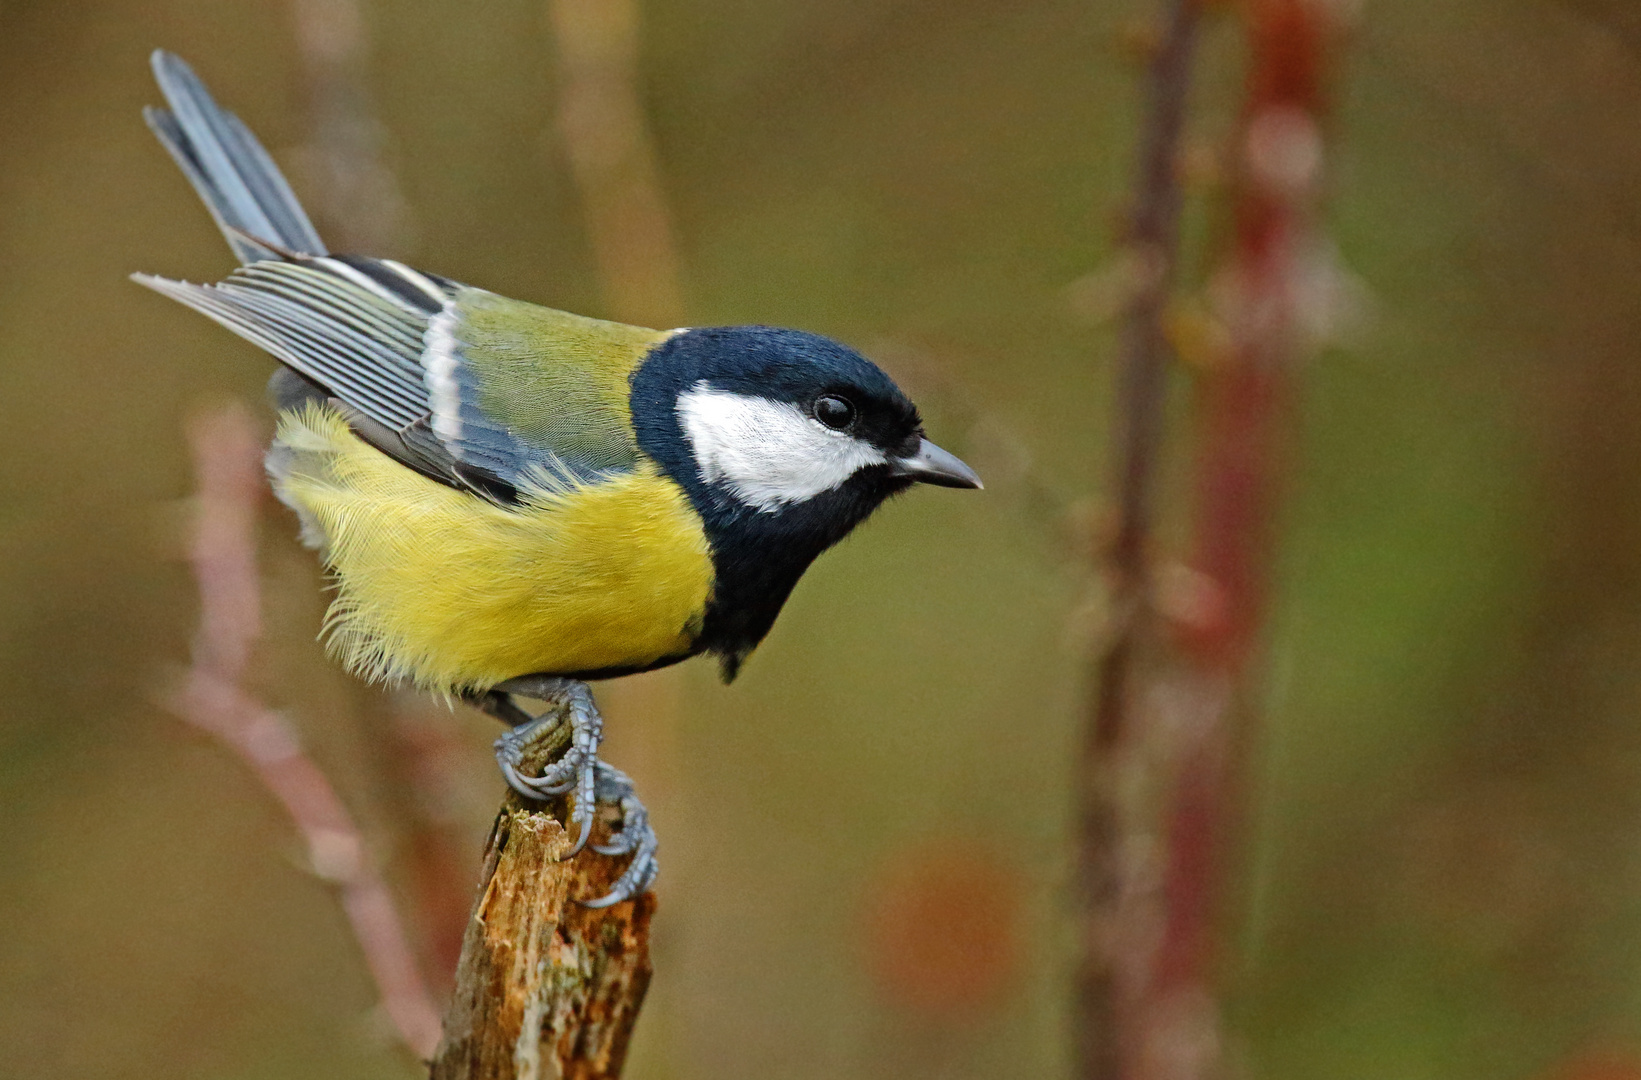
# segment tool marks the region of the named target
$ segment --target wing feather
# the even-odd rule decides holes
[[[632,469],[639,457],[626,405],[628,376],[664,333],[562,313],[475,289],[386,260],[339,256],[307,257],[294,254],[245,264],[221,283],[201,285],[136,274],[136,280],[201,312],[264,349],[342,403],[371,444],[420,472],[493,498],[513,499],[520,488],[591,482]]]
[[[584,482],[632,468],[637,452],[626,411],[626,378],[658,337],[654,332],[586,319],[472,289],[394,261],[330,254],[276,164],[242,121],[216,104],[206,87],[182,59],[160,50],[152,55],[153,71],[169,107],[145,109],[146,120],[208,207],[243,266],[220,284],[199,285],[136,274],[136,280],[188,305],[268,351],[337,405],[363,438],[402,463],[446,483],[506,502],[523,486],[569,480]]]
[[[284,298],[250,288],[237,288],[233,277],[221,285],[200,285],[140,275],[136,280],[202,313],[267,351],[356,410],[395,430],[409,425],[427,411],[425,394],[418,396],[416,384],[398,373],[398,365],[383,363],[386,347],[372,338],[305,314],[303,307]]]
[[[385,306],[378,307],[361,301],[330,281],[328,275],[316,273],[300,277],[283,273],[263,273],[266,264],[258,263],[247,267],[240,273],[243,278],[257,280],[266,291],[278,294],[296,303],[309,306],[319,313],[365,335],[379,337],[395,346],[400,358],[418,353],[422,348],[422,329],[416,320]]]
[[[227,285],[218,287],[218,291],[279,334],[301,363],[292,366],[313,368],[312,376],[333,389],[345,402],[354,393],[374,392],[377,401],[385,403],[383,413],[375,418],[394,427],[405,427],[426,412],[426,399],[417,386],[396,372],[391,348],[376,339],[360,334],[350,334],[344,339],[337,324],[308,309],[277,296]],[[375,363],[360,363],[361,358]]]

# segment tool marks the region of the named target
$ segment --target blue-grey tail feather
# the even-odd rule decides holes
[[[177,162],[211,212],[240,262],[246,264],[269,258],[270,252],[253,241],[264,240],[292,252],[320,256],[328,252],[278,167],[250,131],[236,116],[220,107],[184,60],[163,50],[156,50],[151,58],[154,75],[171,109],[147,108],[144,114],[149,126]]]

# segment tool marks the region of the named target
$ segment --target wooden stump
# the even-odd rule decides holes
[[[608,858],[588,849],[569,862],[558,861],[573,842],[563,823],[563,800],[537,804],[510,793],[497,816],[487,845],[478,896],[465,934],[454,993],[430,1075],[433,1080],[584,1080],[618,1077],[651,974],[647,937],[656,902],[651,894],[604,909],[589,909],[576,902],[603,896],[625,867],[626,858]]]

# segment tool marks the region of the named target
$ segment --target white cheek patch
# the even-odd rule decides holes
[[[703,482],[724,485],[740,502],[771,514],[786,504],[804,501],[843,484],[860,469],[888,461],[884,452],[849,435],[829,429],[792,404],[711,389],[704,381],[678,397],[676,410],[682,428],[691,445]]]

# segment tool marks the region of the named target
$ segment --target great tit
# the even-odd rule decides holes
[[[532,799],[573,792],[578,851],[587,841],[597,801],[617,802],[624,816],[604,851],[634,858],[602,905],[641,893],[655,878],[655,839],[629,780],[597,757],[602,723],[584,681],[646,671],[704,653],[715,655],[727,682],[764,637],[805,568],[891,496],[918,482],[962,488],[982,486],[972,469],[925,438],[917,409],[888,376],[853,350],[812,333],[758,326],[655,330],[588,318],[505,297],[386,259],[329,254],[275,163],[243,122],[220,107],[182,59],[157,50],[152,66],[169,109],[145,109],[148,124],[202,197],[241,265],[221,283],[200,285],[140,274],[134,280],[195,309],[269,352],[284,365],[270,383],[279,423],[266,465],[276,494],[299,515],[304,541],[321,552],[337,583],[326,626],[330,647],[354,673],[465,697],[515,726],[496,745],[508,783]],[[569,749],[538,777],[520,770],[525,745],[565,721],[571,725]],[[547,700],[553,707],[533,719],[512,695]]]

